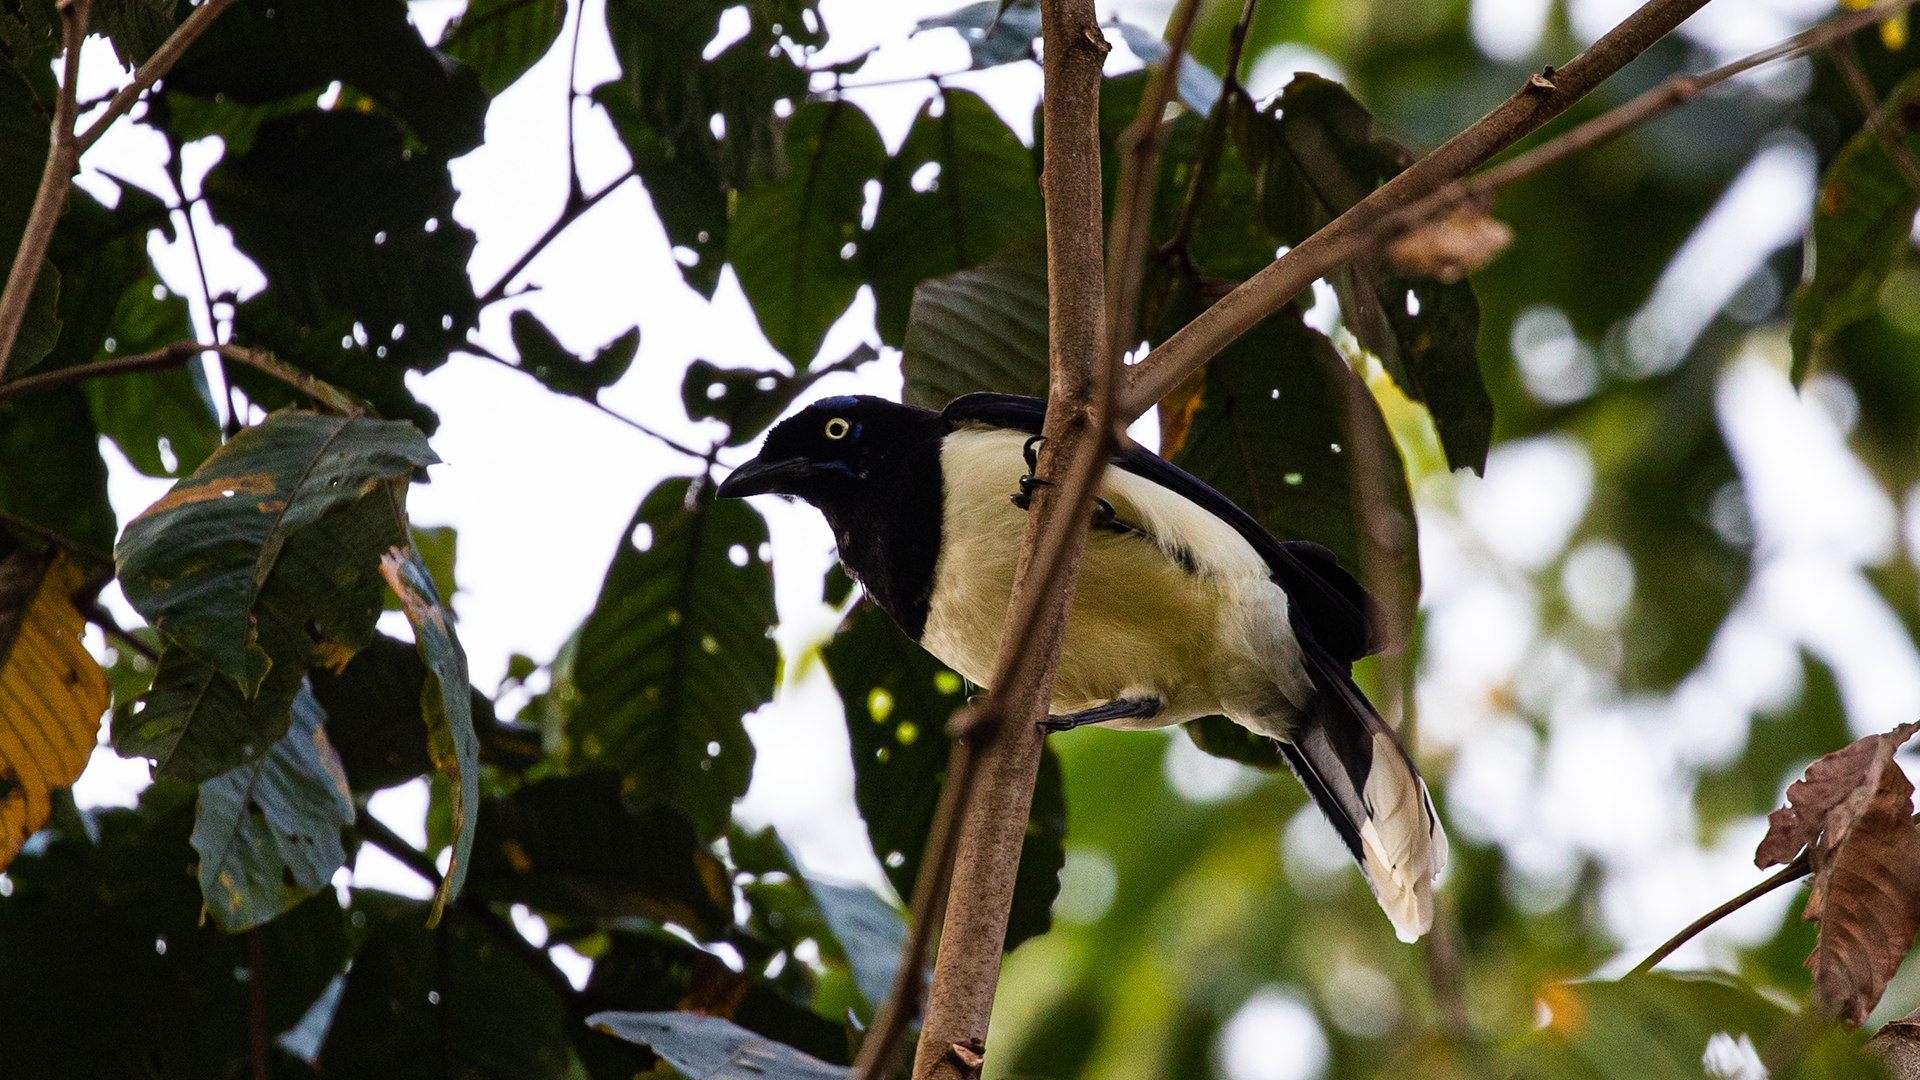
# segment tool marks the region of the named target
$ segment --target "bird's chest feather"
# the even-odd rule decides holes
[[[1275,632],[1292,644],[1283,594],[1269,580],[1265,564],[1237,533],[1183,498],[1129,473],[1110,468],[1100,492],[1135,532],[1091,532],[1056,679],[1053,711],[1062,714],[1128,696],[1159,695],[1168,706],[1150,727],[1220,711],[1238,699],[1271,692]],[[942,538],[921,644],[969,680],[986,686],[991,678],[1028,515],[1009,500],[1026,470],[1022,450],[1027,437],[1020,432],[964,428],[948,436],[941,451],[943,489]]]

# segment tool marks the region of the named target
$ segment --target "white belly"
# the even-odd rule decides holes
[[[1100,490],[1121,519],[1143,528],[1152,537],[1091,532],[1059,666],[1051,711],[1059,715],[1130,697],[1160,697],[1167,705],[1151,720],[1114,722],[1112,726],[1157,727],[1220,712],[1275,735],[1284,732],[1287,716],[1312,693],[1288,622],[1285,594],[1271,582],[1265,562],[1238,533],[1185,498],[1124,471],[1109,467]],[[1008,500],[1026,471],[1023,433],[976,427],[955,432],[943,444],[944,536],[922,645],[976,685],[987,686],[992,677],[1027,515]],[[1183,567],[1175,552],[1183,553],[1194,569]]]

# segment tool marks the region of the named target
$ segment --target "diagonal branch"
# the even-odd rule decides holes
[[[97,117],[77,139],[79,153],[83,153],[93,145],[113,122],[130,110],[138,97],[168,72],[192,43],[233,0],[203,0],[147,61],[139,67],[132,82],[114,94],[101,116]]]
[[[1888,123],[1885,110],[1877,98],[1858,58],[1857,52],[1850,38],[1842,37],[1832,42],[1831,51],[1838,68],[1864,114],[1866,126],[1870,129],[1911,189],[1920,192],[1920,167]]]
[[[1381,187],[1214,305],[1127,372],[1120,400],[1120,420],[1127,422],[1141,414],[1219,351],[1337,265],[1343,244],[1365,233],[1391,213],[1430,195],[1557,117],[1703,6],[1707,0],[1651,0],[1557,72],[1553,68],[1533,77],[1507,101]]]
[[[478,300],[478,306],[483,308],[505,298],[509,285],[555,239],[570,225],[627,181],[638,174],[632,167],[592,195],[576,200],[571,194],[561,216],[512,265]],[[577,184],[577,176],[569,182]]]
[[[95,378],[162,370],[178,367],[204,352],[215,350],[215,346],[184,340],[154,351],[95,363],[77,365],[0,384],[0,402],[19,396]]]

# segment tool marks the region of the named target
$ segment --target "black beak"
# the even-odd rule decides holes
[[[803,457],[769,461],[762,457],[756,457],[733,471],[717,490],[717,497],[734,498],[767,493],[794,494],[786,489],[791,483],[817,474],[821,470],[818,464]]]

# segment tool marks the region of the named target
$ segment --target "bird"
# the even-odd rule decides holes
[[[1352,662],[1385,646],[1371,598],[1328,549],[1307,541],[1280,541],[1225,496],[1156,454],[1130,442],[1111,456],[1100,482],[1046,726],[1052,732],[1090,724],[1125,730],[1148,730],[1219,714],[1277,742],[1281,755],[1349,849],[1400,940],[1412,942],[1431,928],[1434,885],[1446,862],[1448,841],[1413,759],[1351,678]],[[985,392],[962,395],[938,412],[866,395],[824,397],[773,427],[756,456],[731,472],[715,495],[730,498],[772,493],[804,500],[820,510],[833,531],[842,565],[905,634],[970,682],[989,689],[1032,495],[1046,402],[1038,398]]]

